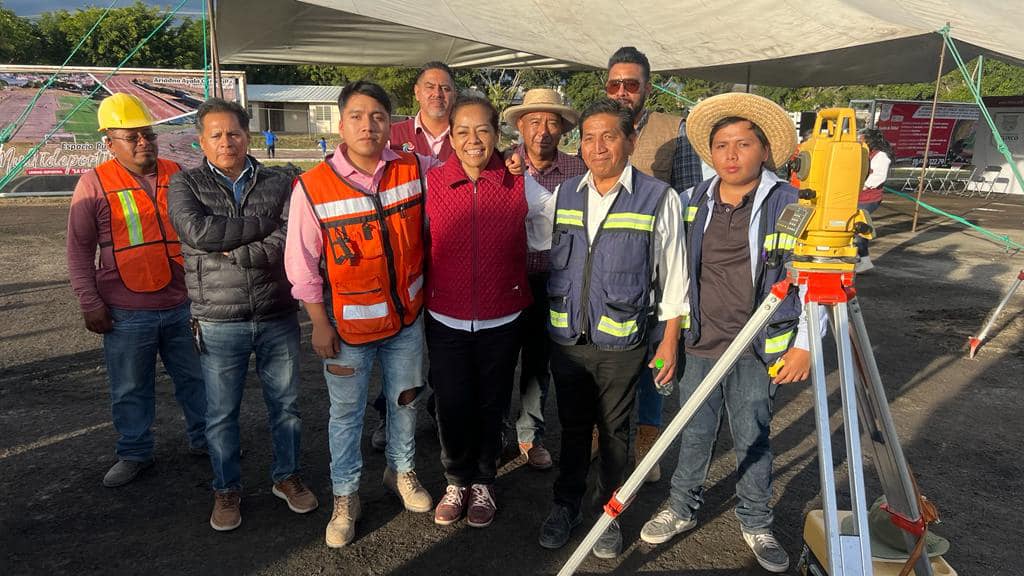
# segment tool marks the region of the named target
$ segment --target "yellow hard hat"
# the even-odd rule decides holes
[[[155,121],[148,109],[138,97],[127,93],[115,93],[102,100],[97,113],[98,117],[99,131],[115,128],[129,129],[154,125]]]

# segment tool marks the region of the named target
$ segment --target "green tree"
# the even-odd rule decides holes
[[[34,27],[29,20],[17,16],[12,10],[2,8],[4,7],[0,1],[0,62],[15,64],[30,62],[38,51],[39,45]]]

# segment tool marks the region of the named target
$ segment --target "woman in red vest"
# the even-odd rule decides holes
[[[498,139],[498,112],[484,97],[460,97],[450,115],[450,138],[455,154],[427,174],[426,208],[429,236],[426,289],[426,337],[430,360],[430,381],[436,393],[438,430],[448,488],[434,511],[436,524],[450,525],[466,514],[470,527],[489,526],[496,511],[493,486],[495,478],[503,416],[509,403],[520,344],[521,312],[532,303],[526,271],[526,221],[529,210],[522,176],[512,175],[495,149]]]

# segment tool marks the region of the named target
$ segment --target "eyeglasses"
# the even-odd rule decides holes
[[[634,94],[639,92],[641,85],[641,81],[634,79],[609,79],[605,85],[606,93],[611,94],[617,93],[621,87],[624,87],[628,93]]]
[[[153,132],[138,132],[129,137],[107,136],[109,139],[120,140],[128,142],[136,142],[141,139],[151,143],[157,139],[157,135]]]

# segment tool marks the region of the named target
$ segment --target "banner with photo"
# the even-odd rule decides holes
[[[139,97],[154,116],[160,156],[178,162],[184,166],[192,166],[201,158],[194,127],[194,113],[204,99],[205,83],[203,72],[198,70],[122,69],[108,79],[112,69],[84,67],[64,68],[22,119],[23,113],[57,67],[0,66],[0,129],[15,124],[9,138],[0,144],[0,178],[15,169],[24,156],[63,120],[68,119],[0,191],[2,195],[71,193],[79,175],[110,158],[98,130],[97,109],[101,100],[112,93],[126,92]],[[245,105],[245,72],[225,72],[221,75],[224,97]],[[100,89],[80,107],[74,110],[98,85]]]
[[[926,144],[932,102],[896,101],[879,101],[876,125],[892,146],[896,164],[920,166]],[[929,165],[947,167],[955,163],[968,165],[972,162],[979,111],[978,107],[971,103],[939,103],[937,106],[929,150]]]

